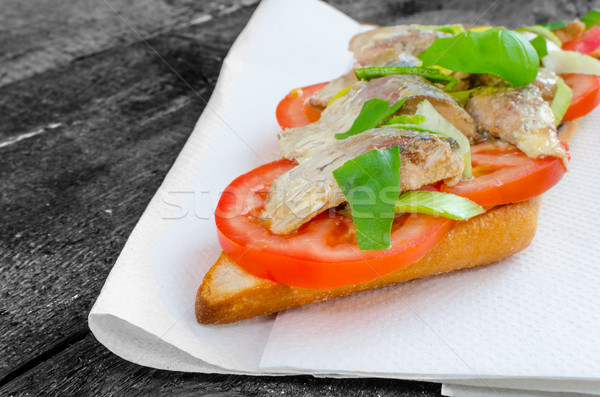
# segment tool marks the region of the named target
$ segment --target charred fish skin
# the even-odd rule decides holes
[[[338,99],[325,109],[318,121],[302,127],[286,129],[280,132],[279,137],[283,157],[301,162],[337,141],[334,134],[347,132],[358,115],[365,101],[376,97],[394,103],[405,97],[406,101],[400,110],[399,114],[414,114],[417,106],[422,100],[427,99],[446,119],[452,123],[468,137],[477,135],[472,118],[458,103],[455,98],[449,95],[419,76],[405,75],[391,75],[367,82],[361,81],[355,84],[346,95]]]
[[[310,100],[310,104],[316,107],[325,108],[333,98],[339,92],[357,82],[358,80],[354,72],[354,69],[362,67],[402,66],[407,67],[418,66],[420,62],[419,59],[407,53],[398,53],[392,49],[386,49],[364,65],[357,63],[354,66],[349,72],[333,80],[325,86],[316,94]]]
[[[472,116],[477,128],[481,133],[490,135],[501,139],[516,146],[530,157],[535,158],[546,156],[565,158],[567,153],[558,139],[554,116],[549,104],[544,100],[538,87],[531,85],[514,88],[502,87],[488,87],[480,88],[473,92],[467,104],[467,110]]]
[[[531,84],[535,86],[540,90],[542,98],[549,103],[551,103],[557,90],[558,75],[552,71],[543,67],[540,67],[535,80]],[[498,87],[510,87],[510,84],[506,81],[498,77],[488,74],[480,74],[475,76],[479,85]],[[477,83],[473,88],[476,88]]]
[[[354,54],[355,59],[362,64],[367,62],[389,47],[398,53],[403,52],[416,56],[423,52],[438,38],[451,37],[451,34],[438,31],[419,28],[414,25],[401,25],[397,26],[381,27],[366,32],[355,35],[350,42],[349,48]]]
[[[464,164],[455,144],[440,136],[427,133],[386,128],[376,128],[335,143],[311,157],[293,169],[283,174],[272,183],[262,216],[273,233],[280,234],[291,233],[320,213],[347,201],[344,195],[333,176],[333,171],[341,166],[347,161],[373,149],[388,149],[394,146],[399,147],[402,164],[400,169],[401,191],[413,190],[444,179],[447,184],[455,184],[460,180],[463,172]]]

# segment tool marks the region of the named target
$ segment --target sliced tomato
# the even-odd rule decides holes
[[[321,111],[310,105],[309,101],[311,97],[321,90],[328,83],[326,82],[292,90],[278,105],[276,111],[276,117],[281,128],[283,129],[287,128],[300,127],[316,121],[320,118]]]
[[[562,48],[564,50],[572,51],[576,51],[580,52],[584,54],[591,54],[595,52],[600,46],[600,27],[596,26],[590,29],[583,33],[581,37],[577,40],[573,40],[563,43]]]
[[[584,116],[592,111],[600,102],[600,76],[577,74],[569,74],[561,76],[569,87],[573,90],[573,97],[570,106],[564,116],[562,121],[569,121]],[[593,56],[599,55],[600,51],[600,26],[596,26],[584,32],[580,39],[570,41],[563,43],[562,50],[576,51]]]
[[[416,262],[438,243],[452,227],[454,222],[445,218],[416,214],[411,215],[405,214],[397,215],[393,225],[391,237],[392,248],[382,251],[361,251],[357,245],[355,227],[350,219],[332,210],[321,214],[302,226],[296,232],[286,235],[274,235],[259,217],[264,205],[270,185],[275,178],[294,167],[297,163],[286,160],[280,160],[260,167],[235,179],[225,190],[218,204],[215,215],[219,241],[224,252],[249,273],[284,284],[308,288],[332,288],[359,283],[383,276]]]
[[[571,103],[564,116],[562,121],[569,121],[584,116],[592,111],[600,102],[600,76],[577,74],[567,74],[561,76],[565,82],[573,91],[573,97]]]
[[[473,179],[459,182],[456,186],[441,185],[440,190],[446,192],[456,194],[470,199],[483,206],[493,206],[527,200],[542,194],[556,184],[562,177],[566,171],[563,161],[559,158],[551,157],[536,159],[530,158],[518,149],[506,144],[490,143],[484,143],[472,146],[472,162],[474,175]]]

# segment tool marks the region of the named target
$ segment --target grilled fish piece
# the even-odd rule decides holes
[[[376,128],[343,140],[339,140],[332,145],[322,150],[298,166],[277,178],[272,184],[262,216],[266,221],[273,233],[284,234],[292,232],[321,212],[345,202],[346,198],[331,173],[347,161],[373,149],[387,149],[398,145],[402,163],[400,170],[401,191],[413,190],[444,179],[448,185],[456,184],[461,178],[465,164],[457,149],[457,143],[440,136],[426,133],[386,128]]]
[[[558,78],[557,74],[550,70],[542,67],[540,67],[538,74],[536,78],[532,84],[540,90],[542,98],[550,104],[554,98],[557,88],[557,84]]]
[[[321,108],[325,108],[334,96],[339,92],[347,87],[351,86],[358,81],[354,73],[354,69],[361,66],[356,64],[350,71],[343,75],[339,77],[332,80],[326,85],[316,94],[309,101],[311,105],[317,107]]]
[[[354,69],[362,67],[406,66],[418,66],[420,62],[417,58],[407,53],[398,53],[392,49],[386,49],[370,61],[363,65],[357,63],[349,72],[333,80],[319,91],[319,92],[310,99],[310,105],[318,107],[325,108],[334,96],[343,89],[350,86],[358,81],[354,73]]]
[[[467,111],[471,114],[479,132],[497,137],[518,147],[530,157],[550,156],[565,158],[566,153],[558,139],[554,116],[549,105],[542,97],[540,90],[534,84],[518,88],[496,87],[489,87],[481,88],[472,93],[467,106]]]
[[[557,87],[558,76],[552,71],[546,68],[540,67],[535,80],[531,84],[539,88],[543,99],[548,102],[551,103],[554,97]],[[499,77],[488,74],[480,74],[476,76],[479,83],[486,86],[503,87],[510,87],[510,84],[506,81]]]
[[[406,102],[400,110],[399,114],[414,114],[418,103],[425,99],[429,100],[442,115],[452,123],[468,137],[477,135],[470,115],[461,107],[454,98],[428,82],[420,76],[402,75],[391,75],[368,82],[362,81],[356,83],[346,95],[335,101],[324,110],[319,120],[306,126],[287,129],[280,132],[279,137],[283,157],[301,162],[305,159],[317,153],[327,146],[336,142],[335,134],[349,130],[366,100],[377,97],[394,103],[406,96]]]
[[[447,33],[431,30],[421,29],[411,25],[394,26],[377,28],[354,36],[350,42],[349,48],[354,54],[355,59],[360,63],[363,64],[376,56],[385,49],[391,48],[398,53],[402,52],[406,52],[416,56],[423,52],[438,38],[447,37],[452,37]]]

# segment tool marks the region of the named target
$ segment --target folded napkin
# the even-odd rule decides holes
[[[291,88],[327,81],[349,70],[353,56],[346,50],[349,37],[366,28],[318,0],[302,1],[269,0],[263,1],[225,59],[215,91],[182,152],[136,226],[89,315],[89,325],[96,338],[117,355],[142,365],[179,371],[248,374],[307,374],[336,377],[382,377],[437,381],[468,386],[445,385],[447,393],[470,393],[475,386],[600,393],[599,288],[600,192],[598,154],[600,150],[600,111],[585,119],[571,144],[573,159],[570,170],[561,183],[544,196],[537,236],[526,251],[493,265],[410,282],[226,326],[201,326],[194,321],[194,297],[204,275],[220,254],[212,212],[222,189],[237,176],[278,156],[277,125],[273,112],[278,102]]]
[[[442,395],[452,397],[589,397],[597,395],[598,385],[589,387],[585,387],[579,382],[574,382],[569,386],[575,389],[584,389],[593,392],[589,393],[581,393],[554,391],[542,391],[538,388],[562,390],[568,386],[565,382],[553,383],[546,380],[541,380],[541,382],[531,382],[533,381],[518,382],[512,386],[520,385],[520,389],[512,389],[497,387],[477,387],[473,386],[442,384]],[[506,379],[500,383],[507,384]]]

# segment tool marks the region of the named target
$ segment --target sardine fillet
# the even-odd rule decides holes
[[[336,142],[335,134],[348,131],[367,100],[375,97],[386,100],[392,104],[403,98],[408,98],[399,113],[404,114],[413,114],[418,104],[425,99],[429,100],[436,109],[468,137],[476,135],[475,127],[470,115],[461,107],[457,103],[455,99],[438,88],[430,84],[420,76],[402,75],[392,75],[366,82],[362,81],[356,83],[346,95],[335,101],[323,111],[320,120],[302,127],[286,129],[280,132],[279,137],[283,157],[301,162],[326,147]]]
[[[390,48],[397,52],[407,52],[414,56],[417,56],[427,49],[437,38],[450,37],[450,34],[432,30],[421,29],[410,25],[402,25],[398,26],[394,26],[378,28],[356,35],[351,39],[349,48],[354,54],[355,59],[361,64],[366,62],[375,57],[383,51]]]
[[[294,231],[318,214],[329,208],[334,207],[346,201],[344,194],[333,177],[333,171],[348,161],[372,149],[387,149],[395,146],[399,147],[402,164],[400,168],[401,191],[413,190],[441,180],[446,180],[448,184],[455,184],[460,180],[464,167],[463,159],[447,140],[437,135],[401,130],[380,128],[367,131],[344,140],[340,140],[279,177],[273,183],[262,216],[273,232],[279,234],[286,234]]]
[[[489,87],[477,90],[471,97],[467,105],[467,110],[471,115],[479,131],[499,138],[516,146],[530,157],[550,156],[565,158],[566,154],[565,150],[558,139],[554,116],[548,104],[542,97],[540,90],[536,86],[530,85],[525,87],[509,88]]]
[[[416,57],[404,52],[398,53],[392,49],[388,49],[383,51],[370,61],[364,64],[355,64],[352,70],[341,76],[332,80],[316,94],[310,100],[310,104],[316,107],[325,108],[333,98],[337,94],[342,90],[356,83],[358,80],[353,70],[362,67],[373,67],[396,66],[411,67],[418,66],[420,61]]]

